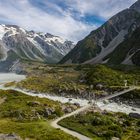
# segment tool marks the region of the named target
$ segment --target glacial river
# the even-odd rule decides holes
[[[26,76],[24,75],[18,75],[14,73],[0,73],[0,84],[6,83],[14,81],[20,81],[26,78]]]
[[[26,78],[26,76],[24,75],[19,75],[12,73],[0,73],[0,89],[7,90],[7,89],[11,89],[16,90],[28,95],[32,96],[36,96],[40,98],[47,98],[52,100],[57,101],[64,103],[65,103],[69,102],[69,100],[69,98],[57,96],[46,95],[48,94],[42,93],[36,94],[30,91],[20,89],[12,87],[8,88],[6,88],[2,85],[5,83],[11,82],[14,81],[20,81]],[[116,103],[111,103],[105,104],[102,102],[97,102],[97,104],[102,110],[106,110],[116,112],[123,112],[127,114],[129,114],[131,112],[136,113],[140,113],[140,108],[134,108],[130,106],[123,104],[120,105]],[[82,106],[84,106],[88,105],[88,100],[78,99],[71,98],[72,100],[70,102],[73,103],[78,103]]]

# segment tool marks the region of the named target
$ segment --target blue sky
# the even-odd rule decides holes
[[[28,30],[33,30],[41,32],[48,32],[76,42],[77,41],[82,39],[83,38],[93,30],[100,26],[101,25],[108,19],[115,14],[124,9],[127,8],[135,2],[137,0],[0,0],[0,23],[3,24],[13,24],[18,25]]]

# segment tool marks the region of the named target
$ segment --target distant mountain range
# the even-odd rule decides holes
[[[24,29],[14,25],[0,25],[0,69],[7,66],[12,66],[17,61],[22,59],[30,61],[37,61],[49,63],[56,63],[62,59],[74,46],[73,42],[66,40],[63,39],[57,36],[52,35],[48,33],[39,33],[32,31],[28,31]]]
[[[78,42],[75,48],[70,51],[60,62],[61,63],[84,63],[95,64],[99,63],[120,64],[139,65],[140,67],[140,0],[139,0],[135,3],[129,8],[122,11],[111,18],[104,24],[96,30],[92,31],[86,38]]]

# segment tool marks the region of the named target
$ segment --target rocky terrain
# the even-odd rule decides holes
[[[126,94],[120,96],[112,99],[111,102],[115,102],[114,101],[117,103],[121,105],[121,104],[125,104],[130,106],[140,108],[140,93],[139,95],[140,91],[139,90],[135,90],[135,91],[130,92]]]

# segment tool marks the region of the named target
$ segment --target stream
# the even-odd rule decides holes
[[[24,75],[19,75],[12,73],[0,73],[0,89],[5,90],[6,90],[10,89],[18,91],[30,96],[36,96],[40,98],[47,98],[51,100],[58,101],[62,103],[77,103],[81,106],[85,106],[89,104],[88,103],[89,101],[85,99],[84,101],[84,99],[80,99],[70,98],[72,100],[69,100],[69,98],[58,96],[52,96],[48,94],[42,93],[36,94],[30,91],[17,88],[11,87],[6,88],[6,87],[3,86],[4,84],[10,82],[15,81],[17,82],[25,79],[27,77]],[[109,111],[118,112],[122,112],[128,114],[133,112],[134,113],[140,113],[140,108],[136,108],[135,106],[135,108],[124,104],[118,104],[114,102],[113,103],[109,103],[105,104],[102,102],[97,102],[98,107],[100,107],[100,109]]]

